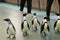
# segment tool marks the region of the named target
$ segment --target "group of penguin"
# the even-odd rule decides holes
[[[48,25],[49,21],[47,19],[49,18],[45,17],[44,18],[44,19],[41,25],[39,21],[37,18],[36,13],[32,14],[34,15],[32,21],[32,26],[35,30],[35,31],[39,30],[37,29],[38,25],[41,26],[40,31],[41,34],[45,34],[46,36],[46,32],[48,29],[48,33],[50,31],[49,24]],[[9,34],[8,38],[10,38],[13,34],[13,38],[15,38],[16,32],[16,30],[14,26],[9,18],[7,18],[3,20],[8,22],[7,34]],[[21,24],[21,29],[23,32],[23,36],[27,36],[28,35],[27,31],[30,29],[28,21],[26,19],[26,15],[28,14],[24,13],[26,14],[23,14],[24,19],[22,23]],[[57,19],[55,23],[54,24],[54,30],[58,32],[59,32],[60,28],[60,15],[58,13],[57,15]]]

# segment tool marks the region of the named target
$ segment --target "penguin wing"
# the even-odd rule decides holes
[[[37,21],[40,26],[40,23],[37,19]]]
[[[54,24],[54,29],[55,29],[57,22],[57,20]]]
[[[30,29],[28,22],[27,24],[29,29]]]
[[[15,32],[16,30],[13,24],[12,25]]]
[[[49,32],[50,30],[49,25],[47,28]]]
[[[40,31],[41,33],[44,29],[44,24],[41,24],[41,31]]]
[[[6,33],[7,31],[7,35],[8,33],[9,28],[8,26]]]
[[[23,30],[23,23],[25,22],[22,22],[21,25],[21,30]]]
[[[34,18],[32,21],[32,26],[34,22]]]

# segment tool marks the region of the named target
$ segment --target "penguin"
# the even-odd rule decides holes
[[[40,33],[42,33],[44,37],[45,36],[48,35],[46,33],[47,29],[49,33],[50,29],[48,23],[48,18],[46,17],[44,17],[44,19],[41,25],[41,28]]]
[[[6,38],[11,38],[13,35],[13,38],[15,38],[16,30],[14,26],[9,18],[5,18],[7,19],[2,19],[7,22],[8,22],[8,24],[7,31],[6,31],[9,36]]]
[[[24,15],[23,13],[23,19],[24,19],[22,23],[21,24],[21,29],[23,32],[23,36],[27,36],[29,34],[27,32],[30,28],[28,23],[26,19],[26,14],[27,16],[26,12]]]
[[[33,18],[32,22],[33,28],[33,30],[34,28],[36,32],[37,30],[38,25],[40,25],[40,23],[37,18],[36,13],[32,14],[34,15]]]
[[[60,28],[60,14],[57,14],[57,19],[54,24],[54,28],[55,32],[59,32]]]

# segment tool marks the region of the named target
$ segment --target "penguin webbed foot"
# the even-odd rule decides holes
[[[46,34],[45,32],[41,35],[45,37],[46,36],[48,35]]]
[[[41,35],[45,37],[46,36],[48,35],[46,32],[40,31]]]
[[[12,37],[15,38],[15,35]]]
[[[28,34],[29,33],[25,32],[24,31],[23,36],[27,36]]]
[[[10,34],[9,36],[6,38],[10,38]]]
[[[35,28],[35,32],[36,31],[39,29]]]
[[[57,33],[60,33],[59,29],[58,31],[57,29]]]
[[[37,28],[33,28],[33,31],[37,32],[35,31],[39,30]]]
[[[55,33],[60,33],[60,31],[59,30],[55,30]]]

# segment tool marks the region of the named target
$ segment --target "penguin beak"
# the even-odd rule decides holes
[[[5,21],[10,21],[10,19],[2,19]]]
[[[2,19],[5,21],[6,21],[6,19]]]

